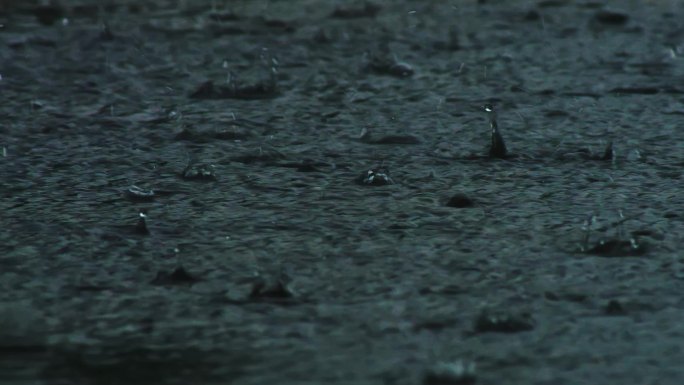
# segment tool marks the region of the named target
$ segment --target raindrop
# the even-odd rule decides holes
[[[69,25],[69,19],[67,18],[63,18],[62,21],[62,25],[65,27]]]
[[[139,212],[139,216],[138,221],[134,229],[135,232],[142,235],[149,235],[150,233],[149,229],[148,228],[146,220],[147,216],[143,211]]]
[[[368,170],[356,178],[356,183],[360,185],[373,186],[378,186],[389,185],[394,184],[394,180],[390,176],[388,168],[380,166],[375,168]]]
[[[615,161],[615,152],[614,148],[613,143],[612,141],[609,141],[605,148],[603,155],[600,160],[610,160]]]
[[[490,123],[491,133],[491,144],[490,148],[489,153],[490,158],[497,158],[504,159],[507,155],[507,149],[505,143],[501,134],[498,128],[496,112],[491,104],[486,104],[484,108],[488,115]]]
[[[213,181],[217,180],[215,173],[214,167],[213,165],[199,164],[194,164],[190,163],[186,168],[181,175],[182,178],[188,180],[200,180]]]
[[[155,194],[154,190],[146,190],[135,185],[133,185],[126,189],[124,194],[129,200],[137,202],[149,202],[154,200]],[[144,217],[144,213],[140,213],[140,217]]]
[[[635,149],[628,154],[628,160],[631,161],[637,161],[641,160],[642,157],[640,151],[637,149]]]
[[[439,362],[428,369],[424,375],[423,384],[428,385],[453,384],[463,385],[475,383],[477,379],[476,374],[476,366],[474,362],[464,361],[459,360],[455,362]]]

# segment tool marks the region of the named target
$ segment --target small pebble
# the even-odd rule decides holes
[[[617,316],[625,315],[626,311],[623,305],[617,300],[610,300],[606,306],[604,308],[604,312],[606,315]]]
[[[594,20],[602,24],[611,25],[622,25],[626,24],[629,18],[627,14],[621,12],[613,11],[603,10],[598,12],[594,16]]]
[[[159,271],[156,276],[151,283],[155,285],[181,285],[186,284],[190,285],[199,281],[199,279],[190,274],[184,267],[181,266],[176,268],[173,272],[169,273]]]
[[[475,202],[471,198],[466,195],[461,193],[457,193],[450,198],[446,205],[449,207],[460,208],[466,208],[475,206]]]
[[[294,294],[287,284],[281,280],[268,283],[261,279],[254,283],[249,297],[252,299],[289,299],[295,296]]]

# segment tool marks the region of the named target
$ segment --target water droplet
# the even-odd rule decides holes
[[[63,18],[62,21],[62,25],[66,27],[67,26],[69,25],[69,19],[67,18]]]

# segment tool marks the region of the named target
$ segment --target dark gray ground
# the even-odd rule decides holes
[[[681,176],[684,163],[684,4],[676,0],[615,1],[607,8],[595,2],[531,1],[387,1],[376,9],[348,1],[240,1],[176,1],[69,3],[67,7],[38,8],[30,2],[0,5],[0,211],[0,384],[280,384],[436,384],[427,373],[439,362],[475,364],[479,384],[681,384],[684,378],[684,260],[680,254],[684,217]],[[480,106],[493,101],[499,111],[499,124],[512,155],[503,161],[485,158],[490,131]],[[354,182],[359,175],[381,163],[389,169],[395,185],[365,187]],[[377,73],[372,65],[395,58],[416,70],[408,77]],[[189,162],[216,174],[215,182],[180,177]],[[132,185],[157,192],[152,201],[134,201],[124,193]],[[377,144],[386,135],[413,135],[420,143]],[[474,207],[448,207],[448,199],[459,192],[474,200]],[[192,283],[163,276],[180,266],[199,280]],[[135,230],[140,209],[147,213],[148,235]],[[613,140],[616,159],[599,160],[607,143]],[[497,326],[475,321],[490,314],[505,317]],[[584,221],[596,214],[589,241],[585,242]],[[600,239],[620,246],[601,251]],[[215,85],[195,92],[208,79]],[[358,139],[365,127],[371,139]],[[285,290],[267,290],[281,282]],[[266,290],[252,289],[263,280]]]

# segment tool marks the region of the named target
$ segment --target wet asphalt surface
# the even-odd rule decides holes
[[[681,170],[684,163],[684,5],[677,1],[433,1],[355,2],[296,1],[72,2],[62,6],[40,6],[32,2],[0,2],[0,382],[10,384],[505,384],[680,384],[684,376],[684,327]],[[487,103],[496,109],[496,124],[507,151],[493,150]]]

